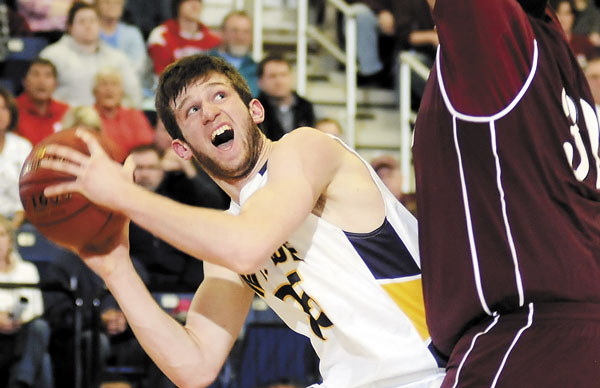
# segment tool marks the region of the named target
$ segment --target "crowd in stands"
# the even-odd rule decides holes
[[[226,15],[218,32],[202,22],[203,1],[199,0],[15,0],[7,3],[7,17],[0,24],[12,37],[41,37],[47,44],[37,57],[29,59],[21,85],[7,84],[8,88],[0,87],[0,282],[36,283],[41,279],[36,266],[22,259],[15,248],[15,232],[26,220],[19,196],[18,182],[21,167],[34,146],[48,136],[65,128],[81,127],[100,132],[114,159],[122,163],[130,154],[136,163],[135,182],[149,190],[189,205],[225,209],[229,206],[229,198],[194,161],[185,161],[175,155],[171,147],[171,139],[154,113],[141,111],[143,98],[152,97],[157,78],[166,66],[185,56],[203,53],[222,57],[236,67],[249,84],[251,92],[265,106],[265,121],[260,126],[269,139],[276,140],[298,127],[311,126],[343,139],[343,128],[335,118],[316,118],[314,104],[294,91],[293,67],[280,53],[266,55],[259,63],[252,58],[252,19],[246,12],[235,10]],[[68,295],[53,295],[43,300],[40,290],[28,288],[7,290],[0,289],[0,387],[70,387],[73,381],[73,334],[72,301]],[[428,67],[433,64],[438,40],[426,0],[347,0],[356,12],[358,27],[359,84],[391,87],[398,65],[395,61],[400,50],[413,50]],[[106,292],[100,279],[73,254],[66,253],[53,261],[47,272],[48,280],[66,284],[74,277],[82,287],[84,308],[82,342],[89,353],[96,340],[101,365],[134,365],[152,369],[152,364],[139,346],[118,307]],[[203,279],[202,262],[172,247],[133,223],[130,227],[131,253],[151,291],[193,292]],[[600,11],[592,0],[552,0],[553,6],[575,53],[585,70],[598,108],[600,101]],[[410,199],[402,194],[399,164],[392,156],[384,155],[373,160],[371,164],[395,196],[406,204]],[[153,370],[147,383],[159,388],[172,386],[158,370]],[[95,318],[90,307],[100,300],[99,316]],[[101,326],[99,339],[93,340],[95,323]],[[282,382],[269,387],[296,387]]]

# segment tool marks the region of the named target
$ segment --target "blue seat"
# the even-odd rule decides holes
[[[49,262],[53,260],[57,257],[67,252],[67,250],[50,241],[44,236],[30,223],[25,223],[17,230],[16,237],[17,248],[20,254],[24,259],[34,262]]]
[[[11,37],[8,43],[8,52],[2,68],[2,74],[0,78],[2,84],[9,86],[9,90],[15,95],[22,93],[22,81],[32,60],[37,57],[44,47],[48,46],[48,42],[45,38],[39,37]]]
[[[30,61],[38,56],[42,49],[48,45],[48,41],[44,38],[40,37],[12,37],[8,43],[8,54],[6,60],[10,61],[14,61],[18,60],[23,61]]]

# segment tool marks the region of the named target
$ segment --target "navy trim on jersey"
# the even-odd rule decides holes
[[[259,173],[260,175],[264,175],[267,169],[267,167],[268,161],[264,163],[264,164],[259,171]]]
[[[386,218],[381,226],[372,232],[366,233],[353,233],[344,231],[344,233],[376,279],[385,279],[396,278],[419,275],[421,272],[408,250],[389,222]]]

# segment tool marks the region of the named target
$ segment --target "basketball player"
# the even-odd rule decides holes
[[[552,11],[546,8],[546,1],[510,0],[436,0],[433,13],[441,43],[416,123],[414,153],[416,168],[420,244],[427,318],[434,346],[449,359],[444,387],[478,387],[563,387],[578,388],[599,386],[600,377],[600,218],[599,131],[592,98],[584,76],[567,43]]]
[[[219,372],[244,322],[255,292],[294,330],[309,337],[321,361],[322,387],[438,387],[444,374],[428,347],[428,334],[424,322],[415,221],[385,187],[368,164],[337,139],[311,128],[300,128],[277,142],[270,142],[256,126],[264,119],[264,108],[252,95],[239,73],[219,57],[191,56],[180,60],[162,74],[157,99],[157,111],[173,139],[172,147],[183,160],[195,157],[213,179],[228,193],[232,200],[228,213],[179,204],[147,191],[134,184],[120,165],[110,161],[91,136],[81,135],[90,148],[91,158],[65,147],[51,146],[46,151],[66,160],[44,162],[44,166],[76,175],[74,182],[47,189],[46,195],[77,191],[101,205],[120,211],[155,235],[186,252],[205,261],[205,279],[194,296],[185,328],[181,327],[157,306],[130,265],[125,238],[107,255],[78,252],[103,279],[120,304],[141,343],[156,363],[179,387],[206,387]]]

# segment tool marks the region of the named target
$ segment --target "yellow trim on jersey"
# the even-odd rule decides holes
[[[390,296],[394,301],[408,317],[416,328],[423,340],[427,340],[430,336],[426,325],[424,303],[421,278],[404,282],[380,284],[383,288]]]

